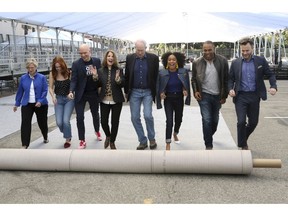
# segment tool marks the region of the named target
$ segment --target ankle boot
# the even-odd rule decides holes
[[[114,142],[110,142],[110,149],[116,150],[116,147]]]
[[[110,137],[106,137],[104,144],[104,149],[106,149],[109,145],[110,141]]]

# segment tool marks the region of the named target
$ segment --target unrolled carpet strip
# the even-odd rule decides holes
[[[91,172],[128,173],[184,173],[207,174],[251,174],[253,168],[281,168],[281,159],[253,159],[250,150],[177,150],[173,151],[157,150],[146,150],[142,151],[138,150],[111,150],[87,149],[83,150],[73,149],[0,149],[0,170],[54,171]]]

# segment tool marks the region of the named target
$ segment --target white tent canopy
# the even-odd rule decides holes
[[[27,23],[54,28],[93,35],[104,36],[110,38],[117,38],[125,40],[134,40],[138,38],[144,38],[150,43],[189,42],[202,42],[206,40],[233,42],[244,36],[250,36],[274,32],[287,27],[288,13],[254,13],[232,12],[201,12],[197,13],[183,12],[87,12],[54,12],[42,12],[38,13],[20,12],[0,12],[0,18],[5,19],[13,19],[17,21]]]

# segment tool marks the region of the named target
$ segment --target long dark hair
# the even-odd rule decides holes
[[[114,58],[114,61],[112,67],[115,68],[119,68],[118,60],[116,54],[113,50],[109,50],[105,53],[102,63],[102,67],[104,68],[108,68],[107,61],[107,57],[109,53],[112,53]]]
[[[66,63],[62,56],[57,56],[53,59],[52,64],[52,71],[51,69],[53,78],[55,81],[57,76],[58,70],[57,72],[55,64],[58,63],[60,66],[62,70],[61,71],[62,76],[66,79],[69,78],[70,78],[70,71],[69,71]]]

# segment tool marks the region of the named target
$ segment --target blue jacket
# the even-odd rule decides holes
[[[25,106],[29,103],[29,98],[30,88],[32,80],[30,77],[28,71],[26,74],[22,75],[20,79],[20,83],[16,94],[15,102],[15,106],[19,107],[20,105]],[[36,102],[40,102],[42,106],[43,105],[47,105],[48,104],[47,95],[48,90],[47,77],[42,74],[36,73],[33,80],[35,95]]]
[[[162,107],[160,94],[166,91],[166,87],[169,80],[169,71],[166,69],[162,69],[159,73],[158,77],[157,86],[157,92],[156,97],[157,105],[157,109],[161,109]],[[179,68],[178,71],[178,77],[182,83],[188,94],[185,100],[185,104],[190,106],[191,98],[190,84],[189,75],[185,68]]]
[[[265,58],[264,57],[256,56],[252,56],[254,57],[254,61],[256,76],[256,89],[257,93],[262,100],[266,100],[267,98],[267,92],[266,87],[264,81],[264,75],[265,75],[269,78],[270,88],[274,88],[277,89],[275,73],[271,71],[267,62]],[[242,57],[239,58],[232,61],[230,69],[229,76],[228,86],[229,90],[234,89],[236,96],[237,97],[240,86],[242,71],[242,64],[243,62]],[[233,97],[233,102],[235,99],[235,97]]]

